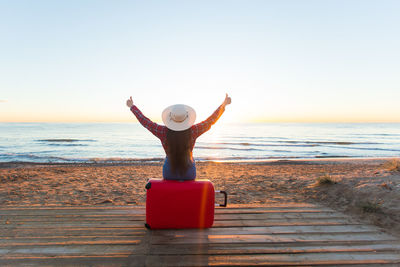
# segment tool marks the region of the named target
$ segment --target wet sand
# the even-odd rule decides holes
[[[228,203],[260,204],[305,201],[324,204],[337,210],[352,214],[360,219],[377,225],[396,235],[400,235],[400,170],[390,170],[387,165],[388,159],[323,159],[313,160],[276,161],[257,163],[225,163],[197,162],[197,178],[211,180],[217,190],[224,190],[228,192]],[[162,162],[157,163],[105,164],[44,164],[22,163],[0,163],[0,206],[85,205],[145,205],[145,187],[148,178],[161,178]],[[336,183],[320,185],[315,181],[326,176]]]

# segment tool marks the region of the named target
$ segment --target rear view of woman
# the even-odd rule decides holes
[[[194,125],[196,114],[194,109],[186,105],[179,104],[168,107],[162,112],[162,119],[165,126],[154,123],[143,114],[133,103],[132,97],[126,101],[127,105],[142,125],[157,137],[159,138],[165,151],[166,155],[163,167],[163,178],[167,180],[192,180],[196,178],[196,171],[195,162],[193,158],[192,152],[197,138],[210,129],[213,124],[218,120],[225,110],[225,107],[231,103],[231,99],[227,94],[224,101],[211,116],[204,121]]]

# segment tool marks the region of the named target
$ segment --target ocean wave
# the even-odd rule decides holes
[[[228,157],[197,157],[195,158],[196,162],[208,161],[227,162],[249,162],[264,161],[279,160],[283,160],[309,158],[313,158],[311,157],[307,157],[287,156],[274,156],[246,157],[235,156],[232,156]]]
[[[350,135],[357,136],[361,136],[365,137],[372,136],[381,136],[386,137],[390,136],[399,137],[400,135],[400,134],[390,133],[368,133],[370,134],[366,133],[361,134],[359,133],[354,133]]]
[[[219,143],[214,143],[215,146],[216,145],[221,145],[240,146],[244,146],[249,147],[253,146],[258,147],[312,147],[319,146],[319,144],[283,144],[263,143],[248,143],[244,142],[240,143],[228,142],[221,142]],[[243,150],[247,150],[248,148],[246,149],[241,149]],[[259,149],[254,149],[257,150],[261,150]],[[212,145],[214,145],[213,144],[209,144]]]
[[[289,153],[293,152],[289,150],[281,150],[275,149],[277,150],[272,150],[272,152],[288,153]]]
[[[41,156],[30,153],[1,153],[0,156],[0,161],[3,162],[37,162],[41,163],[54,162],[60,163],[67,162],[76,162],[81,161],[83,160],[72,159],[63,157],[51,156]]]
[[[42,156],[36,155],[29,153],[0,153],[0,162],[23,162],[46,163],[83,163],[116,164],[143,163],[152,163],[163,162],[165,158],[163,157],[135,158],[114,157],[94,158],[70,158],[64,157],[46,156]],[[243,156],[203,156],[195,157],[195,162],[210,161],[219,161],[223,162],[228,161],[261,161],[279,159],[290,159],[303,158],[305,157],[289,156],[270,156],[265,155],[261,156],[249,156],[251,157]]]
[[[110,158],[91,158],[87,159],[87,162],[94,163],[128,163],[147,162],[160,162],[164,160],[164,158],[157,158],[159,157],[151,158],[128,158],[116,157],[112,157]]]
[[[240,146],[253,147],[251,146],[260,147],[273,147],[277,146],[288,147],[313,147],[325,145],[344,145],[348,146],[353,145],[380,145],[383,143],[373,142],[361,142],[339,141],[306,141],[286,140],[288,141],[281,140],[277,140],[279,141],[274,141],[271,143],[261,143],[239,142],[226,142],[212,143],[209,145],[223,145],[236,146]]]
[[[264,151],[263,149],[251,148],[236,148],[232,147],[212,146],[196,146],[196,149],[209,150],[227,150],[244,151]]]
[[[278,159],[296,159],[301,157],[292,156],[288,157],[282,156],[257,156],[259,157],[254,156],[250,157],[236,156],[227,156],[223,157],[213,156],[202,156],[198,157],[194,157],[195,162],[212,161],[258,161]],[[87,159],[87,163],[127,163],[148,162],[163,162],[165,158],[161,158],[155,157],[157,158],[95,158]]]
[[[88,142],[96,142],[96,140],[92,139],[73,139],[67,138],[69,139],[62,138],[58,138],[60,139],[39,139],[35,141],[38,142],[47,146],[51,146],[68,147],[80,147],[89,146]]]
[[[313,157],[316,158],[328,158],[326,159],[331,158],[352,158],[351,156],[343,155],[317,155]]]
[[[286,141],[281,140],[277,141],[273,141],[278,144],[270,143],[253,143],[243,142],[239,143],[229,142],[221,142],[216,144],[226,145],[230,145],[251,146],[289,146],[308,147],[324,145],[380,145],[383,143],[373,142],[359,142],[337,141],[300,141],[290,140]]]
[[[64,146],[62,147],[69,146],[73,147],[82,146],[90,146],[87,144],[73,144],[65,143],[67,144],[61,143],[50,143],[45,145],[52,146]]]
[[[228,135],[224,137],[234,140],[269,140],[285,140],[289,139],[288,137],[280,136],[232,136]]]
[[[284,143],[291,143],[298,144],[296,143],[305,144],[309,144],[326,145],[377,145],[382,143],[372,142],[358,142],[340,141],[279,141],[277,142]]]
[[[381,151],[396,152],[400,152],[400,149],[392,149],[386,148],[370,147],[372,148],[364,147],[344,147],[345,149],[356,150],[362,150],[377,151]],[[329,147],[328,145],[327,147]],[[331,147],[333,147],[332,145]]]
[[[62,138],[58,138],[54,139],[39,139],[35,141],[44,142],[65,142],[69,143],[74,142],[96,142],[96,140],[92,139],[78,139]]]

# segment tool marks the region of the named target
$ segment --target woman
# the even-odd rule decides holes
[[[133,103],[132,97],[125,102],[141,124],[157,137],[159,138],[166,153],[166,156],[163,167],[163,178],[167,180],[192,180],[196,178],[196,172],[195,163],[192,154],[196,139],[202,134],[210,129],[213,124],[217,121],[225,110],[225,107],[231,103],[231,98],[226,94],[225,100],[208,119],[200,123],[193,125],[196,117],[196,113],[191,107],[184,105],[174,105],[166,108],[161,115],[165,126],[159,125],[153,122],[142,114],[142,113]]]

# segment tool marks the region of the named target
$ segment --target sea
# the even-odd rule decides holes
[[[212,129],[198,138],[193,153],[194,157],[198,161],[240,162],[245,161],[259,161],[324,158],[355,158],[400,157],[400,123],[257,123],[235,124],[220,123],[213,126]],[[123,162],[155,162],[164,160],[165,153],[159,140],[139,124],[134,123],[0,123],[0,162],[72,163],[100,162],[104,163]]]

